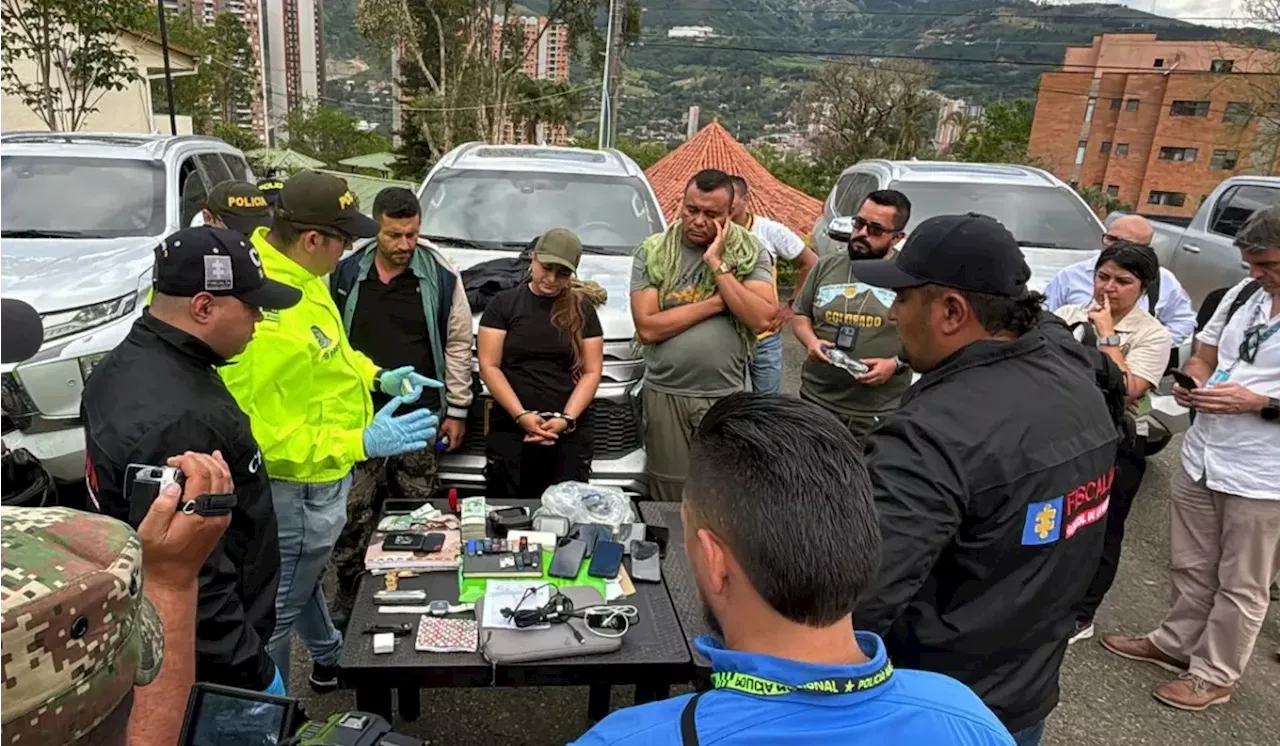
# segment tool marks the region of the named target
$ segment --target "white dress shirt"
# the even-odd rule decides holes
[[[1199,413],[1185,437],[1182,450],[1183,470],[1194,480],[1205,478],[1209,489],[1246,498],[1280,500],[1280,421],[1265,421],[1256,413],[1226,415]],[[1258,290],[1226,324],[1227,311],[1248,280],[1246,279],[1227,292],[1212,318],[1196,338],[1204,344],[1216,346],[1218,351],[1218,370],[1214,376],[1234,382],[1253,392],[1271,397],[1280,397],[1280,331],[1262,343],[1253,364],[1240,360],[1238,352],[1246,330],[1262,323],[1265,329],[1280,323],[1280,309],[1273,308],[1272,299],[1264,290]]]
[[[1155,317],[1169,331],[1173,346],[1179,346],[1195,332],[1197,320],[1195,311],[1185,290],[1172,272],[1162,267],[1160,273],[1159,295],[1156,302]],[[1067,267],[1056,273],[1045,288],[1046,310],[1055,311],[1063,306],[1074,304],[1086,305],[1093,301],[1095,284],[1094,280],[1097,261],[1101,255],[1100,251],[1094,253],[1088,258]],[[1148,299],[1144,296],[1138,300],[1143,309],[1147,308]]]

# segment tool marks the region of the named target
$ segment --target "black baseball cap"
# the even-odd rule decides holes
[[[41,319],[35,309],[25,302],[15,299],[2,299],[0,303],[0,363],[19,363],[32,357],[42,345],[44,333]]]
[[[892,262],[881,259],[853,261],[853,271],[858,280],[873,286],[896,290],[929,284],[1017,299],[1025,297],[1030,273],[1023,254],[1014,237],[1002,224],[988,216],[971,213],[962,215],[940,215],[924,221],[913,230]]]
[[[372,238],[379,233],[378,223],[360,211],[358,198],[348,187],[344,181],[336,176],[313,171],[301,171],[287,180],[280,192],[277,204],[277,217],[288,221],[301,230],[339,231],[352,238]]]
[[[271,223],[271,213],[268,201],[258,187],[245,181],[228,180],[218,184],[210,191],[205,207],[227,227],[247,236],[260,227],[269,227]]]
[[[277,204],[280,191],[283,189],[284,181],[279,177],[269,177],[257,181],[257,187],[265,197],[270,207],[274,208]]]
[[[183,229],[168,236],[155,250],[154,287],[157,292],[178,297],[192,297],[204,291],[216,296],[233,296],[251,305],[270,310],[287,309],[297,304],[302,298],[302,290],[267,278],[257,251],[243,235],[230,229],[206,226]]]

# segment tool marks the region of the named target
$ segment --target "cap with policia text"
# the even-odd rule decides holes
[[[565,267],[576,273],[583,251],[583,247],[578,237],[571,230],[560,228],[549,230],[536,240],[533,249],[533,255],[542,265],[556,265]]]
[[[250,305],[273,310],[290,308],[301,300],[301,290],[267,278],[258,253],[243,235],[228,229],[212,227],[195,227],[177,231],[166,238],[155,250],[154,288],[157,292],[177,297],[193,297],[202,291],[217,296],[233,296]]]
[[[156,610],[143,594],[142,547],[138,536],[127,524],[109,517],[62,508],[26,508],[0,507],[0,566],[0,609],[3,655],[2,723],[4,743],[62,744],[111,742],[111,735],[124,732],[133,686],[150,684],[160,670],[163,653],[163,628]]]
[[[277,177],[270,177],[258,181],[257,187],[266,198],[270,207],[274,208],[277,206],[279,193],[283,188],[284,184],[283,180]]]
[[[38,313],[28,304],[18,299],[3,299],[0,303],[0,320],[3,326],[0,332],[0,363],[16,363],[25,361],[38,352],[43,342],[43,325]]]
[[[942,215],[928,219],[914,229],[893,262],[876,259],[853,261],[853,271],[859,280],[870,285],[895,290],[929,284],[1017,299],[1027,295],[1026,281],[1031,275],[1024,256],[1013,235],[999,222],[988,216],[970,213],[963,215]]]
[[[302,171],[288,179],[280,192],[277,205],[277,217],[287,221],[302,230],[336,230],[352,238],[372,238],[379,233],[378,223],[360,211],[357,197],[339,177],[314,171]]]
[[[271,222],[271,213],[267,198],[255,185],[242,181],[228,180],[218,184],[210,191],[205,208],[227,227],[247,236],[260,227],[269,227]]]

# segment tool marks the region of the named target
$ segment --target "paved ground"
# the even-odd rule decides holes
[[[1280,742],[1280,664],[1273,656],[1280,643],[1280,617],[1274,604],[1245,679],[1229,704],[1197,715],[1175,711],[1156,702],[1149,693],[1168,678],[1162,670],[1117,659],[1092,641],[1077,644],[1069,652],[1062,676],[1062,703],[1050,718],[1045,746],[1143,746],[1233,744],[1239,746],[1274,746]],[[586,729],[586,688],[546,688],[482,690],[424,690],[423,717],[414,723],[396,723],[406,733],[431,739],[438,744],[559,744],[572,739]],[[1166,575],[1169,477],[1177,467],[1180,438],[1152,461],[1132,514],[1120,574],[1098,617],[1099,630],[1147,631],[1159,621],[1165,609],[1169,591]],[[349,691],[320,696],[312,694],[304,681],[309,668],[296,644],[290,690],[304,695],[304,705],[312,715],[355,707]],[[797,388],[801,352],[793,340],[788,340],[786,387],[791,392]],[[629,688],[615,689],[615,707],[631,703]]]

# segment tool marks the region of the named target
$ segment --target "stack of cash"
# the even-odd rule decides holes
[[[487,514],[486,501],[483,496],[465,498],[461,501],[460,518],[461,539],[464,543],[469,540],[486,538]]]

